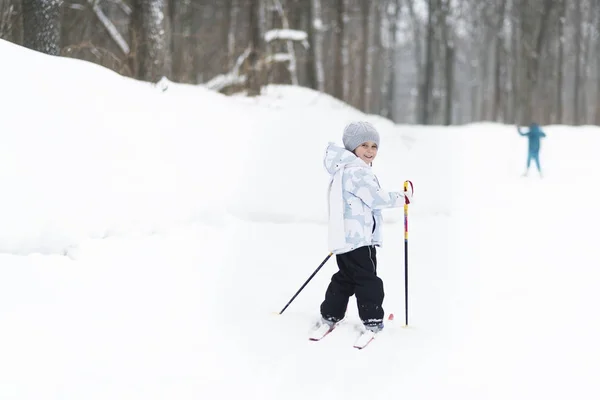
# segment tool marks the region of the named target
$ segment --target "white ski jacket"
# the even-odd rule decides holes
[[[388,192],[382,189],[370,166],[351,152],[332,143],[328,144],[324,160],[324,166],[331,176],[328,191],[329,223],[329,251],[335,254],[342,254],[363,246],[371,245],[382,246],[382,229],[383,219],[381,213],[382,208],[402,207],[405,201],[404,194],[400,192]]]

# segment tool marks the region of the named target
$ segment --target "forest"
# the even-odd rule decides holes
[[[543,124],[600,125],[600,39],[600,0],[168,0],[0,0],[0,38],[48,54],[85,60],[104,66],[124,76],[155,83],[164,77],[174,82],[205,86],[225,94],[242,93],[257,96],[265,85],[279,84],[303,86],[331,95],[366,113],[380,115],[402,124],[452,125],[483,121],[527,124],[533,121]]]

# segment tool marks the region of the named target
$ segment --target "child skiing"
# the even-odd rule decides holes
[[[520,135],[528,137],[528,155],[527,159],[526,170],[522,176],[527,176],[529,169],[531,161],[534,160],[536,164],[540,177],[543,177],[540,164],[539,158],[540,144],[541,138],[547,137],[546,136],[537,123],[531,123],[528,132],[521,132],[520,126],[516,126]]]
[[[411,184],[406,194],[401,192],[387,192],[380,187],[371,167],[379,149],[380,137],[374,126],[366,122],[352,122],[344,129],[343,136],[344,149],[329,142],[324,161],[325,167],[331,175],[328,191],[329,209],[329,250],[335,255],[339,270],[333,275],[320,308],[321,320],[316,326],[328,325],[331,329],[344,318],[349,299],[352,295],[356,295],[359,316],[367,330],[377,332],[383,329],[384,311],[382,305],[384,297],[383,282],[377,275],[376,247],[381,246],[383,221],[381,212],[383,208],[401,207],[412,199],[413,189]]]

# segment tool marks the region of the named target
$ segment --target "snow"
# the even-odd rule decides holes
[[[596,306],[600,301],[596,229],[600,224],[597,150],[600,143],[599,127],[548,126],[540,155],[546,177],[522,177],[527,145],[512,126],[485,123],[451,127],[398,126],[378,116],[366,115],[331,97],[303,88],[270,85],[259,98],[227,97],[204,88],[171,83],[165,88],[121,77],[94,64],[40,54],[0,41],[0,72],[4,80],[0,104],[3,114],[0,148],[0,183],[3,189],[0,214],[0,400],[75,399],[334,399],[524,399],[596,399],[599,395],[600,324]],[[384,188],[399,191],[405,178],[415,183],[415,198],[409,209],[409,327],[404,327],[403,210],[385,210],[384,247],[378,251],[378,268],[386,287],[385,309],[396,317],[365,351],[353,349],[359,323],[353,299],[345,322],[320,343],[307,340],[335,262],[330,259],[282,315],[277,314],[327,255],[325,187],[328,179],[321,162],[327,141],[339,141],[345,123],[364,118],[379,128],[383,140],[374,168]]]
[[[285,53],[275,53],[275,54],[268,56],[267,60],[270,62],[288,62],[293,60],[293,59],[292,55]]]
[[[302,42],[307,40],[308,36],[306,32],[304,31],[289,29],[275,29],[265,32],[265,41],[268,43],[272,41],[277,39],[286,40],[290,40]]]
[[[236,74],[229,73],[227,74],[222,74],[215,77],[205,84],[206,87],[212,90],[220,91],[227,87],[244,84],[246,81],[246,75],[241,76]]]

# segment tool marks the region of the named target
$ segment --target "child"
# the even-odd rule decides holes
[[[531,123],[528,132],[521,132],[520,126],[517,126],[518,131],[521,136],[528,136],[528,155],[526,167],[526,171],[524,172],[523,176],[527,176],[530,167],[531,159],[535,161],[540,177],[543,177],[542,173],[539,159],[540,143],[540,139],[546,137],[545,133],[541,129],[537,123]]]
[[[383,282],[377,275],[376,247],[382,244],[382,221],[381,208],[401,207],[412,199],[412,184],[406,194],[399,192],[387,192],[380,188],[378,181],[371,168],[372,163],[378,152],[380,140],[378,132],[369,122],[353,122],[344,128],[343,139],[344,149],[331,143],[327,147],[324,164],[331,177],[328,194],[329,204],[329,250],[336,255],[339,271],[333,275],[320,308],[322,318],[320,324],[326,323],[331,327],[344,318],[349,299],[352,295],[356,295],[360,318],[367,329],[377,332],[383,329],[384,311],[382,307],[384,296]]]

